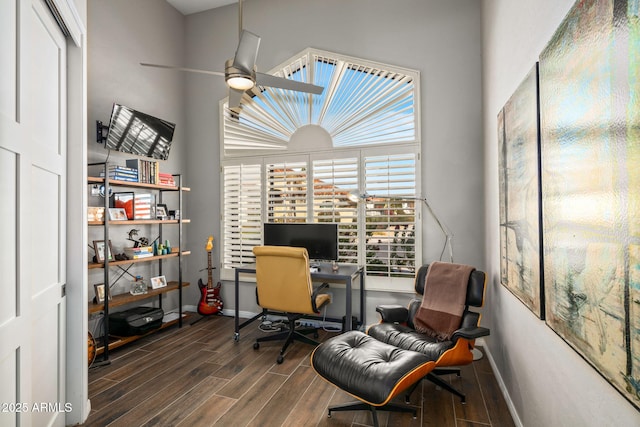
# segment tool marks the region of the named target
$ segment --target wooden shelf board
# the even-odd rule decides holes
[[[122,186],[143,188],[156,189],[167,191],[178,191],[181,189],[176,186],[171,186],[155,184],[141,183],[140,182],[124,181],[110,179],[109,181],[110,185],[117,186]],[[104,183],[104,178],[96,177],[88,177],[88,183],[92,184],[93,183],[97,184]],[[191,188],[182,186],[182,191],[188,192]]]
[[[118,225],[134,225],[157,224],[177,224],[180,222],[177,220],[169,220],[147,219],[141,219],[139,220],[131,220],[113,221],[109,221],[109,226]],[[104,226],[104,221],[88,221],[88,226]],[[183,219],[182,222],[183,224],[192,222],[190,219]]]
[[[119,261],[114,260],[109,262],[109,267],[114,266],[121,265],[138,263],[143,262],[149,262],[167,258],[171,258],[178,257],[178,252],[172,252],[171,254],[155,256],[144,258]],[[94,262],[88,264],[88,269],[100,269],[104,268],[104,263],[92,263]],[[190,255],[192,251],[182,251],[182,256]]]
[[[137,301],[151,298],[155,296],[170,292],[178,289],[179,286],[177,281],[169,281],[166,287],[155,289],[149,289],[148,293],[140,295],[132,295],[129,293],[125,293],[113,296],[113,297],[109,302],[110,311],[113,308]],[[104,305],[101,303],[88,302],[88,313],[90,314],[100,312],[104,310]],[[182,287],[184,288],[190,285],[190,282],[183,282]]]

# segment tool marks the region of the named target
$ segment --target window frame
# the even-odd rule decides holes
[[[265,173],[267,165],[274,163],[306,161],[306,169],[307,188],[312,184],[313,176],[312,169],[314,160],[340,159],[356,157],[358,162],[358,194],[365,194],[365,173],[364,164],[367,157],[398,154],[403,155],[411,154],[415,155],[415,192],[419,195],[421,191],[420,149],[416,144],[405,144],[397,146],[375,147],[368,147],[358,150],[349,149],[332,152],[325,151],[282,155],[259,156],[230,159],[222,162],[221,173],[221,203],[225,203],[224,198],[225,177],[224,170],[225,166],[252,165],[260,165],[261,187],[262,224],[269,219],[268,208],[269,202],[266,185],[267,177]],[[386,276],[367,275],[365,279],[365,286],[366,290],[401,292],[414,292],[413,278]],[[358,265],[366,265],[366,242],[363,238],[366,226],[366,202],[359,202],[357,210],[358,250]],[[422,261],[422,220],[423,204],[416,200],[415,207],[415,262],[417,269]],[[234,268],[225,267],[224,256],[224,249],[227,243],[225,233],[225,208],[221,217],[220,256],[221,280],[235,280]],[[308,197],[307,202],[306,218],[309,222],[314,214],[311,206],[313,197]]]
[[[358,195],[365,193],[365,158],[374,156],[400,154],[410,154],[415,156],[415,198],[421,195],[421,167],[420,84],[419,72],[388,65],[309,48],[268,72],[284,78],[294,63],[302,56],[307,56],[308,61],[312,61],[315,55],[322,56],[345,62],[392,72],[405,73],[411,77],[413,86],[413,107],[415,140],[398,142],[368,143],[362,145],[308,147],[290,147],[287,142],[279,147],[266,149],[225,150],[226,124],[228,120],[227,97],[219,102],[220,164],[220,196],[223,207],[220,222],[220,272],[222,280],[231,280],[235,278],[234,268],[225,267],[225,167],[244,164],[259,165],[261,180],[262,223],[268,220],[269,207],[266,165],[270,163],[280,163],[284,161],[295,161],[301,159],[306,161],[307,197],[306,217],[309,222],[313,221],[314,214],[313,207],[313,162],[317,160],[332,160],[355,157],[358,163],[357,170]],[[365,285],[367,290],[399,292],[414,292],[413,278],[386,276],[366,276]],[[366,223],[366,202],[360,202],[357,207],[358,253],[358,265],[366,265],[366,241],[365,237]],[[414,241],[416,270],[422,262],[422,216],[423,204],[416,200],[415,205],[415,234]],[[312,83],[314,78],[313,67],[308,74]],[[237,132],[231,140],[237,143]],[[238,125],[233,125],[233,132],[238,130]],[[315,101],[310,98],[309,109]],[[252,281],[251,277],[243,278]]]

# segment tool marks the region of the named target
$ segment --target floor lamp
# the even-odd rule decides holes
[[[384,196],[370,195],[366,193],[360,194],[351,192],[349,195],[349,199],[354,202],[363,201],[374,199],[393,200],[402,202],[403,201],[422,201],[425,205],[445,237],[445,240],[442,251],[440,255],[440,262],[448,245],[449,248],[449,261],[453,262],[454,258],[453,253],[453,235],[446,225],[440,220],[429,203],[426,197],[396,197]]]
[[[366,193],[360,194],[351,192],[349,195],[349,199],[354,202],[371,200],[372,199],[392,200],[403,201],[422,201],[435,221],[445,237],[445,242],[440,257],[440,262],[448,245],[449,248],[449,259],[452,263],[454,259],[453,254],[453,235],[446,225],[440,220],[429,203],[426,197],[395,197],[370,195]],[[483,357],[483,353],[475,347],[472,350],[474,360],[478,360]]]

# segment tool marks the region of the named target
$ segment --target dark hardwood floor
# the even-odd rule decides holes
[[[89,373],[89,394],[92,410],[85,426],[311,426],[372,426],[372,419],[367,411],[333,413],[331,418],[327,417],[327,406],[353,400],[350,396],[317,376],[310,366],[309,357],[312,346],[296,342],[289,349],[282,365],[275,364],[281,341],[262,343],[259,350],[253,350],[253,339],[266,333],[258,330],[258,321],[242,329],[240,342],[233,341],[233,317],[214,316],[205,318],[194,324],[160,331],[110,353],[111,364],[90,368]],[[458,398],[424,380],[411,397],[411,404],[418,408],[418,417],[414,420],[410,414],[378,412],[381,426],[514,426],[513,422],[489,363],[485,357],[462,369],[462,376],[449,375],[448,380],[467,394],[467,403],[462,405]],[[322,331],[320,341],[335,334]]]

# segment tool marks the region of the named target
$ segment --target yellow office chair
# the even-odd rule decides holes
[[[330,302],[330,295],[318,293],[329,285],[324,283],[314,290],[311,279],[308,253],[305,248],[278,246],[258,246],[253,248],[253,252],[256,257],[256,276],[258,303],[263,309],[285,313],[288,319],[289,331],[271,336],[258,338],[254,344],[254,349],[258,349],[261,342],[287,338],[277,359],[278,364],[283,363],[285,350],[295,339],[314,345],[320,344],[303,334],[314,332],[317,338],[317,329],[312,329],[301,331],[295,329],[295,321],[306,315],[316,315],[324,305]]]

